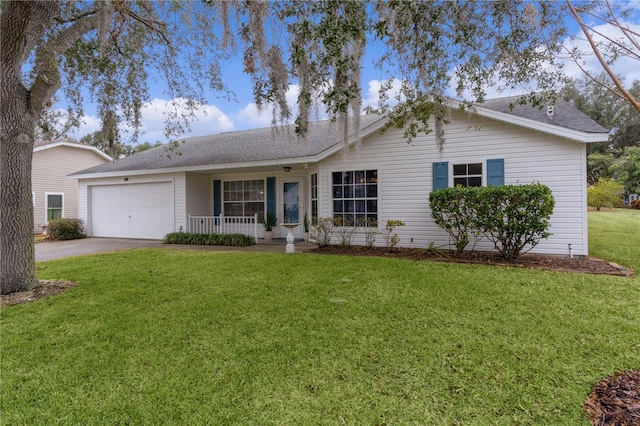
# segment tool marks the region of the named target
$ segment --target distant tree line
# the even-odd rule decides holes
[[[569,80],[560,93],[560,97],[572,104],[602,126],[611,130],[608,142],[596,143],[588,145],[587,170],[587,181],[589,185],[595,185],[599,180],[613,179],[622,185],[626,193],[640,193],[640,113],[628,102],[618,96],[588,76],[582,78]],[[628,91],[636,98],[640,98],[640,80],[634,80]]]
[[[122,143],[118,138],[105,138],[102,131],[100,130],[86,135],[80,139],[80,142],[97,148],[103,152],[109,155],[114,159],[121,158],[145,151],[155,147],[162,146],[163,142],[157,141],[154,143],[147,141],[134,145]]]

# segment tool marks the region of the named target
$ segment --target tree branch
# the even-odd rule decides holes
[[[588,28],[584,23],[579,15],[571,3],[571,0],[566,0],[567,4],[572,15],[585,35],[596,57],[605,71],[609,76],[618,90],[622,93],[625,99],[627,99],[640,113],[640,102],[627,91],[601,54],[597,46],[588,30]]]
[[[640,43],[632,36],[640,37],[640,33],[635,32],[624,26],[620,23],[614,13],[613,8],[609,0],[606,1],[606,2],[612,18],[614,20],[615,24],[623,33],[627,38],[636,48],[636,49],[640,50]]]
[[[71,26],[64,29],[56,36],[52,38],[46,43],[38,47],[36,51],[36,60],[35,62],[36,78],[31,88],[31,106],[38,114],[42,111],[47,103],[59,88],[61,83],[61,79],[58,62],[58,57],[66,51],[84,35],[98,28],[100,18],[98,13],[93,15],[85,16],[75,21]]]

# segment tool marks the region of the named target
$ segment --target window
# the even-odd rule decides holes
[[[318,175],[319,174],[315,173],[311,175],[310,183],[311,205],[311,219],[315,221],[318,216]]]
[[[264,221],[265,201],[265,184],[264,180],[247,180],[245,181],[226,181],[223,186],[224,216],[249,216],[258,215],[258,222]]]
[[[483,174],[486,185],[500,186],[505,184],[505,159],[486,159],[486,169],[482,163],[455,164],[451,167],[450,162],[436,162],[432,163],[432,190],[437,190],[446,188],[450,186],[451,171],[453,176],[453,186],[481,186],[483,182]]]
[[[372,221],[377,224],[378,213],[377,198],[378,194],[377,187],[377,170],[364,170],[360,171],[332,172],[332,188],[333,210],[334,218],[340,220],[342,224],[349,226],[364,226],[365,222]]]
[[[63,216],[63,194],[56,194],[49,193],[45,194],[46,202],[46,212],[47,222],[51,220],[57,219],[61,219]]]
[[[468,164],[453,164],[453,180],[454,186],[475,187],[482,186],[482,163],[472,163]]]

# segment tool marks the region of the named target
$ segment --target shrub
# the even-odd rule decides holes
[[[330,245],[332,241],[332,236],[335,231],[334,220],[333,218],[315,218],[315,216],[312,220],[312,225],[310,229],[310,239],[314,241],[321,247]]]
[[[55,240],[66,240],[81,239],[86,237],[84,230],[84,224],[81,219],[73,218],[63,218],[59,219],[54,219],[49,221],[46,228],[46,232],[49,238]]]
[[[164,243],[171,244],[198,245],[213,245],[228,246],[243,247],[250,246],[255,244],[255,238],[244,234],[199,234],[178,232],[174,232],[166,235],[164,239]]]
[[[630,203],[630,207],[633,209],[639,209],[640,211],[640,200],[634,200]]]
[[[431,214],[434,219],[436,224],[447,231],[457,252],[462,252],[470,242],[470,237],[474,236],[476,242],[481,233],[477,228],[476,207],[481,198],[482,188],[476,187],[460,187],[456,188],[448,188],[431,192],[430,196]]]
[[[376,239],[376,235],[378,234],[377,221],[371,218],[367,218],[365,219],[361,219],[357,221],[357,225],[364,234],[365,238],[365,247],[369,249],[373,247]]]
[[[525,246],[535,247],[542,238],[546,238],[550,235],[547,231],[555,202],[548,187],[540,184],[464,188],[449,188],[431,192],[430,197],[432,215],[438,225],[448,232],[457,250],[461,251],[468,245],[471,235],[477,241],[478,236],[483,235],[490,240],[505,259],[511,259],[520,255]]]
[[[383,232],[383,236],[386,244],[386,248],[391,251],[400,243],[401,239],[398,235],[393,233],[394,229],[399,226],[404,226],[405,223],[399,220],[388,220],[386,224],[385,228]]]
[[[348,222],[342,217],[334,217],[334,232],[338,237],[340,247],[350,247],[352,244],[353,237],[356,230],[356,227],[352,224]]]
[[[518,257],[526,245],[531,246],[528,251],[537,245],[542,238],[548,238],[551,234],[547,231],[555,203],[554,199],[549,188],[541,184],[532,184],[530,185],[512,185],[483,188],[486,195],[478,205],[477,220],[481,226],[479,228],[488,239],[493,242],[495,249],[499,251],[504,259],[510,259]]]
[[[587,188],[587,202],[588,206],[596,208],[598,211],[603,207],[613,207],[621,198],[624,188],[622,184],[618,183],[614,180],[605,178],[600,178],[596,184],[592,185]]]

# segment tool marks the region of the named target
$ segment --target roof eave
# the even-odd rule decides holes
[[[159,174],[216,171],[226,170],[248,168],[282,166],[294,164],[313,163],[317,161],[317,156],[307,156],[303,157],[296,157],[271,160],[267,160],[244,162],[191,166],[164,168],[129,170],[106,172],[75,174],[67,176],[72,179],[93,179],[117,177],[124,177],[148,175]]]
[[[46,150],[61,146],[65,146],[75,148],[89,150],[93,152],[108,161],[112,161],[112,157],[101,151],[94,146],[78,144],[79,143],[73,143],[61,141],[59,142],[54,142],[50,144],[41,145],[33,149],[33,152],[37,152]]]

